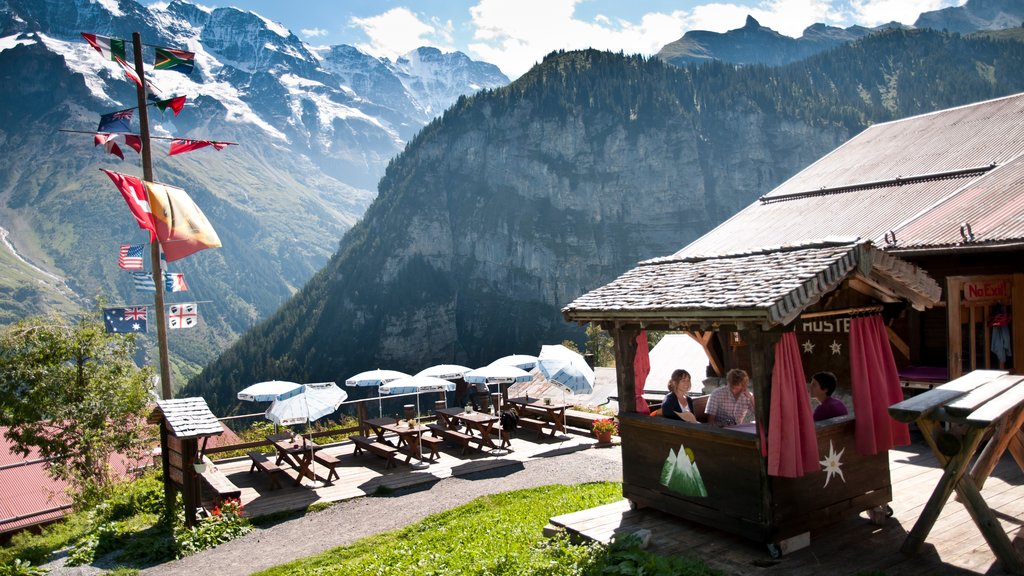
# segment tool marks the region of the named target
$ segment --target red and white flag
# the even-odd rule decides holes
[[[186,303],[170,305],[168,317],[170,329],[174,329],[191,328],[197,325],[198,319],[197,303]]]
[[[124,160],[124,155],[117,141],[121,141],[126,145],[133,149],[138,153],[141,153],[142,142],[140,137],[132,134],[112,133],[96,133],[94,137],[94,145],[103,145],[106,152],[116,156]]]
[[[174,155],[195,150],[209,146],[214,147],[217,151],[221,150],[229,145],[229,143],[223,142],[203,140],[174,139],[171,143],[169,155]]]

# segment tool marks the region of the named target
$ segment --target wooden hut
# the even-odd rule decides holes
[[[889,255],[864,241],[838,240],[708,257],[664,258],[644,262],[616,280],[575,300],[562,311],[568,320],[598,323],[615,337],[623,463],[623,495],[637,506],[654,508],[763,542],[775,553],[806,543],[809,531],[857,512],[886,505],[891,499],[887,452],[859,454],[855,435],[855,417],[841,417],[815,425],[814,461],[833,462],[794,477],[771,476],[767,441],[775,390],[771,385],[776,344],[805,317],[846,317],[859,311],[896,316],[908,305],[922,309],[937,302],[941,288],[918,268]],[[638,336],[642,330],[687,331],[699,337],[709,333],[725,333],[729,341],[743,342],[756,404],[756,424],[726,428],[650,416],[637,410],[634,365]],[[802,381],[799,395],[786,401],[810,405]]]

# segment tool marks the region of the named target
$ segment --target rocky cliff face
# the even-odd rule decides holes
[[[965,33],[1021,27],[1024,23],[1024,0],[969,0],[962,6],[950,7],[935,11],[922,13],[914,25],[918,28],[929,28],[951,32]]]

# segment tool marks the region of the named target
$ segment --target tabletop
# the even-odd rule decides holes
[[[915,422],[933,453],[944,468],[944,473],[905,541],[902,550],[910,555],[919,552],[946,502],[955,490],[1006,572],[1024,575],[1024,560],[1016,550],[980,491],[997,462],[1008,447],[1019,467],[1024,471],[1024,433],[1020,430],[1024,422],[1024,377],[997,370],[976,370],[945,384],[888,407],[890,415],[900,422]],[[989,432],[994,433],[977,459],[974,455]],[[973,460],[974,465],[969,474],[966,470]]]
[[[522,406],[547,410],[565,410],[568,406],[564,403],[552,401],[550,404],[545,403],[545,399],[541,398],[516,397],[508,399],[509,403]]]

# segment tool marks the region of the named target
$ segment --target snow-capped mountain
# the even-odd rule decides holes
[[[130,151],[123,162],[91,146],[91,136],[57,130],[95,131],[100,114],[136,106],[135,91],[116,62],[106,61],[79,36],[83,32],[128,40],[129,59],[133,32],[141,33],[148,77],[162,96],[186,95],[189,102],[179,116],[150,109],[152,134],[157,137],[229,140],[241,144],[222,151],[205,150],[167,158],[162,140],[153,141],[155,179],[187,189],[217,229],[225,246],[181,261],[194,269],[188,284],[213,302],[200,314],[208,328],[187,336],[209,342],[185,353],[194,367],[214,354],[238,332],[263,318],[322,266],[341,238],[371,202],[386,165],[420,129],[463,95],[509,82],[495,66],[423,47],[395,61],[371,57],[350,46],[311,48],[285,28],[254,13],[233,8],[211,9],[180,0],[145,6],[133,0],[0,0],[0,155],[0,235],[6,230],[6,243],[0,247],[0,265],[12,267],[0,285],[0,324],[56,306],[79,308],[98,295],[113,303],[138,300],[112,257],[119,241],[144,241],[117,193],[98,167],[141,176],[139,158]],[[153,61],[153,45],[195,52],[196,69],[189,75],[148,69]]]

